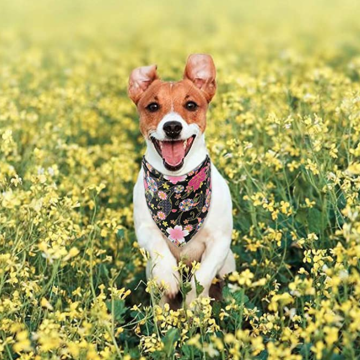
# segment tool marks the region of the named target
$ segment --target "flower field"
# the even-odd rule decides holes
[[[0,359],[239,359],[326,359],[360,359],[360,22],[360,3],[351,0],[305,1],[300,4],[279,0],[249,2],[229,1],[126,2],[106,1],[0,0]],[[140,134],[135,106],[127,97],[127,80],[134,67],[156,63],[163,79],[176,80],[182,77],[187,55],[201,52],[212,54],[217,68],[217,93],[208,111],[206,138],[211,158],[229,184],[232,193],[234,226],[232,248],[236,256],[237,270],[226,279],[224,301],[211,303],[209,298],[199,299],[196,306],[175,311],[157,306],[156,301],[160,291],[154,281],[146,282],[145,269],[147,255],[137,244],[133,227],[132,188],[138,173],[145,144]],[[187,277],[200,263],[191,270],[179,263],[179,270]],[[185,294],[189,286],[185,281],[181,290]]]

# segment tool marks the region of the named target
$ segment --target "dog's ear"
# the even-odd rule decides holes
[[[145,66],[134,69],[131,73],[129,78],[128,89],[128,94],[132,101],[137,104],[141,96],[151,84],[154,80],[158,79],[157,71],[157,65],[148,65],[150,66]]]
[[[185,69],[184,75],[184,79],[188,79],[192,81],[203,93],[209,103],[215,94],[216,90],[216,81],[215,83],[216,71],[215,66],[212,58],[210,55],[202,54],[193,54],[188,57]]]

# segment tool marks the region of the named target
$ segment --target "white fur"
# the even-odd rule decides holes
[[[183,127],[179,139],[183,140],[187,139],[193,135],[197,135],[196,136],[190,150],[185,159],[183,167],[177,171],[170,171],[166,169],[161,158],[154,147],[151,140],[147,139],[146,138],[147,148],[145,155],[148,162],[157,170],[166,175],[180,176],[182,174],[186,174],[195,168],[205,159],[207,152],[204,136],[201,132],[197,124],[187,124],[185,120],[176,112],[170,112],[164,116],[157,126],[156,131],[151,132],[150,135],[151,136],[158,140],[165,140],[166,136],[162,126],[168,121],[179,121]]]
[[[190,256],[203,248],[200,268],[195,274],[196,278],[204,288],[202,296],[208,296],[212,281],[217,274],[221,276],[235,270],[235,260],[230,248],[233,224],[232,217],[232,204],[230,192],[227,183],[211,162],[212,194],[209,211],[201,230],[185,245],[181,247],[181,254],[192,260]],[[150,253],[151,261],[146,272],[148,277],[154,276],[159,283],[164,282],[168,286],[167,296],[172,299],[179,290],[179,274],[175,269],[177,261],[170,250],[167,240],[152,219],[146,203],[143,179],[143,171],[141,168],[134,190],[134,218],[136,235],[140,246],[146,249]],[[151,141],[147,140],[146,160],[156,169],[164,174],[178,176],[189,172],[203,162],[208,153],[206,148],[204,136],[200,131],[198,126],[194,124],[188,125],[184,119],[177,113],[171,112],[165,116],[159,124],[155,132],[151,134],[159,140],[163,140],[165,136],[162,126],[165,122],[171,120],[179,120],[183,126],[181,139],[185,139],[195,134],[197,135],[191,148],[185,159],[183,167],[178,172],[171,172],[165,168],[161,158],[155,149]],[[185,300],[189,305],[196,297],[195,283],[193,279],[192,289]]]

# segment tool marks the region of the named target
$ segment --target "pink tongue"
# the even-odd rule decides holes
[[[181,163],[181,162],[185,156],[185,150],[183,145],[183,141],[163,141],[162,144],[162,157],[165,159],[166,163],[172,166],[175,166]]]

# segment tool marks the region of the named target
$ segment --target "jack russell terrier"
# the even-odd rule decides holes
[[[176,82],[164,82],[158,78],[156,65],[140,67],[132,71],[129,79],[128,94],[137,107],[140,118],[140,130],[146,141],[147,148],[138,178],[134,188],[134,218],[136,235],[140,246],[149,252],[150,260],[147,265],[147,277],[155,279],[159,285],[165,284],[165,291],[161,303],[171,303],[179,292],[181,279],[176,267],[179,260],[185,260],[189,264],[193,261],[202,262],[191,281],[192,289],[186,296],[186,303],[190,304],[197,296],[195,279],[203,286],[201,296],[208,296],[213,280],[216,276],[221,277],[235,270],[234,256],[230,248],[233,224],[231,195],[227,183],[210,160],[205,143],[206,114],[208,106],[216,91],[216,72],[213,60],[208,54],[193,54],[187,59],[183,80]]]

